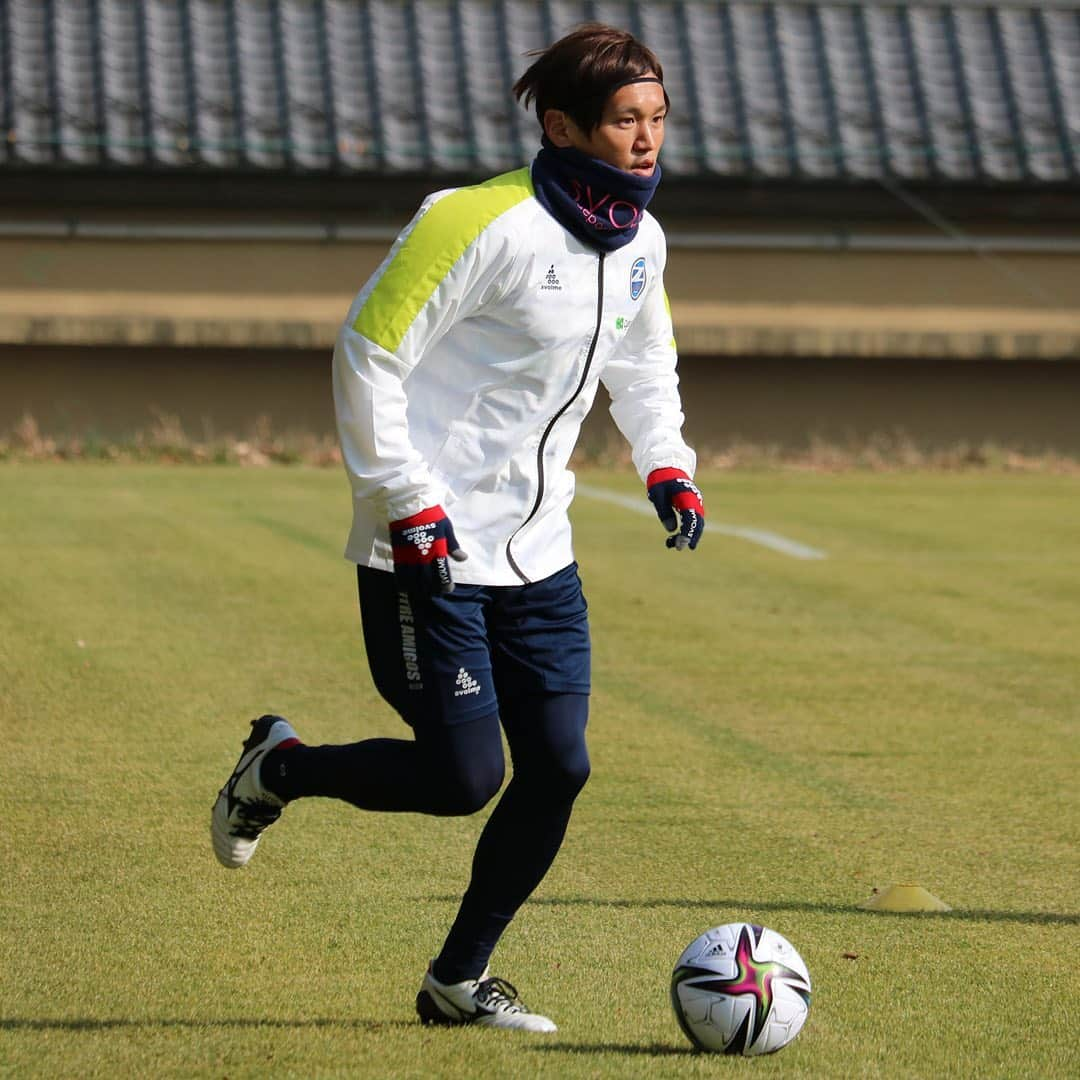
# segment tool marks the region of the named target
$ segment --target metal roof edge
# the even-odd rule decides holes
[[[1016,254],[1080,254],[1080,232],[1075,236],[1032,236],[971,232],[961,237],[942,234],[906,234],[841,229],[756,231],[712,229],[696,231],[672,230],[667,233],[668,247],[675,250],[720,251],[733,249],[824,252],[956,253],[977,250]],[[396,225],[363,224],[333,221],[285,223],[190,221],[94,221],[71,217],[62,220],[46,218],[0,221],[0,239],[68,239],[146,242],[185,241],[336,243],[392,243],[399,231]]]

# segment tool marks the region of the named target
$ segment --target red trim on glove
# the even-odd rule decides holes
[[[646,481],[646,487],[650,488],[656,484],[676,479],[692,479],[682,469],[668,467],[654,470],[648,474]]]
[[[433,506],[422,510],[409,517],[390,522],[390,529],[401,529],[414,526],[433,524],[445,519],[446,515],[441,506]]]
[[[693,492],[688,491],[683,491],[675,495],[672,500],[672,506],[680,511],[685,510],[692,510],[704,514],[703,503]]]

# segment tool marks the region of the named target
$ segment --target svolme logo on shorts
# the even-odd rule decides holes
[[[460,668],[455,681],[457,688],[454,692],[455,697],[465,696],[473,694],[478,694],[480,691],[480,683],[471,676],[464,668]]]

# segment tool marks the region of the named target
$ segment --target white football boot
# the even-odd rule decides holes
[[[219,862],[228,869],[244,867],[252,857],[262,832],[279,817],[286,802],[261,785],[260,766],[268,752],[284,744],[299,742],[296,732],[287,721],[278,716],[266,715],[252,722],[252,731],[244,743],[241,756],[225,785],[218,794],[212,810],[211,833],[214,852]]]
[[[416,1000],[417,1013],[424,1024],[457,1025],[468,1024],[549,1033],[557,1031],[557,1027],[549,1018],[530,1012],[519,999],[516,989],[505,980],[489,977],[486,969],[480,977],[453,984],[443,984],[434,977],[429,967]]]

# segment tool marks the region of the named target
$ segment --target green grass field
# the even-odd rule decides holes
[[[714,531],[693,556],[666,551],[657,521],[584,497],[575,506],[576,539],[594,630],[593,773],[556,866],[499,946],[496,969],[561,1026],[554,1037],[421,1029],[411,1009],[419,978],[452,915],[482,820],[376,816],[317,799],[292,806],[246,871],[227,873],[211,857],[208,812],[254,714],[280,710],[314,743],[404,732],[373,691],[363,655],[350,567],[340,558],[349,509],[340,470],[11,464],[0,468],[0,836],[0,1073],[6,1076],[409,1077],[1075,1077],[1080,1069],[1080,478],[1054,475],[721,473],[700,475],[712,521],[768,529],[827,551],[827,559],[804,562]],[[669,1012],[666,980],[684,944],[710,925],[745,919],[775,927],[799,948],[814,978],[814,997],[804,1034],[776,1057],[748,1061],[693,1054]],[[916,881],[955,908],[945,915],[890,915],[859,910],[872,888]],[[591,471],[588,483],[638,495],[636,477]]]

